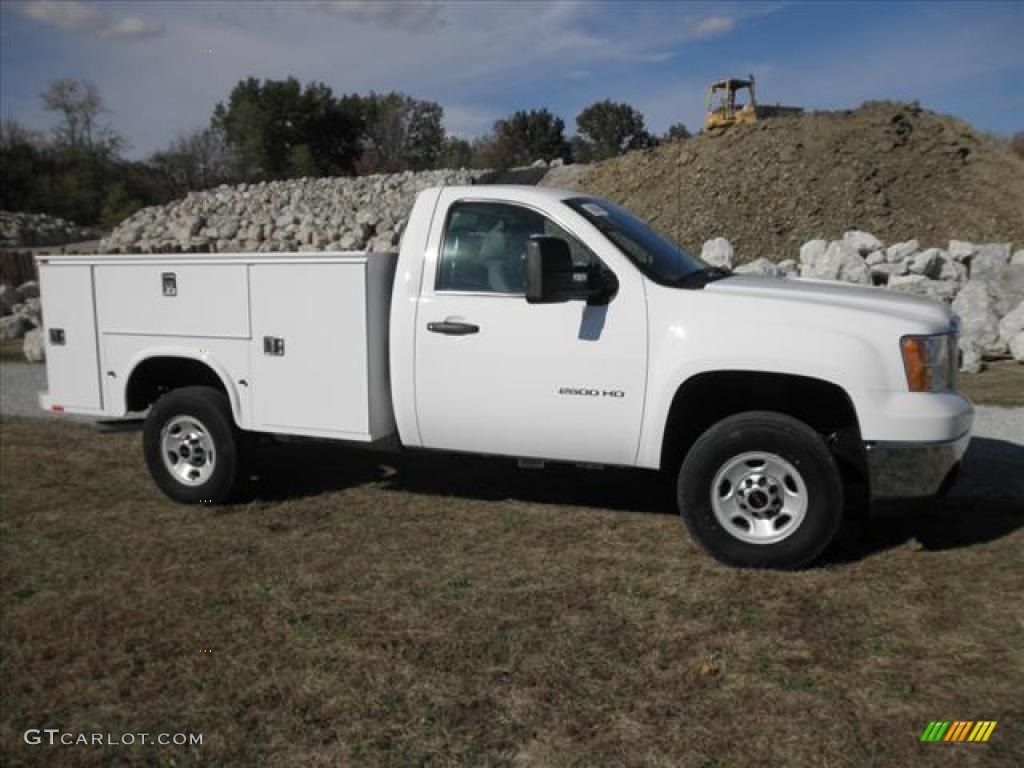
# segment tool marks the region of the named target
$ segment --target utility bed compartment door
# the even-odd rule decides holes
[[[253,327],[251,393],[255,428],[264,431],[367,441],[376,438],[371,422],[371,401],[382,395],[371,387],[386,387],[386,381],[373,381],[369,335],[367,288],[368,265],[364,260],[345,263],[255,264],[250,267]],[[374,327],[374,334],[387,331]],[[375,337],[374,342],[382,344],[387,342]]]
[[[67,409],[98,410],[102,408],[93,289],[92,267],[88,265],[40,265],[40,279],[45,325],[46,360],[49,400],[52,405],[60,405]]]
[[[168,262],[164,264],[104,264],[96,267],[96,290],[100,330],[105,333],[120,333],[229,338],[249,338],[249,300],[245,264],[188,264]]]

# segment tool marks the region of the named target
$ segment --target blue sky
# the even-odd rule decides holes
[[[494,120],[521,108],[549,107],[563,118],[570,134],[579,109],[604,97],[631,103],[643,112],[650,129],[660,132],[676,121],[699,127],[707,81],[725,76],[757,75],[760,100],[816,108],[849,108],[869,99],[917,99],[927,108],[963,117],[981,129],[1008,135],[1024,127],[1024,2],[501,2],[494,0],[435,2],[230,1],[62,2],[55,0],[4,0],[0,6],[0,115],[43,131],[54,121],[40,109],[38,94],[50,79],[72,76],[95,81],[111,110],[107,118],[129,141],[128,155],[137,158],[164,147],[177,133],[205,125],[213,108],[239,79],[249,76],[324,81],[338,93],[399,90],[443,104],[449,131],[467,138],[485,133]]]

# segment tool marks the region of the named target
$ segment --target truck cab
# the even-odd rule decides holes
[[[742,277],[702,263],[620,206],[576,192],[517,186],[436,187],[419,193],[397,253],[238,254],[53,257],[39,265],[47,316],[67,325],[47,338],[50,391],[42,395],[42,406],[115,418],[144,411],[146,460],[159,488],[178,501],[226,500],[240,487],[253,434],[290,435],[527,459],[655,469],[673,475],[680,514],[691,534],[716,558],[732,565],[791,568],[815,560],[835,536],[845,512],[869,497],[932,496],[947,485],[967,445],[974,411],[955,389],[957,318],[944,305],[930,300],[830,282]]]

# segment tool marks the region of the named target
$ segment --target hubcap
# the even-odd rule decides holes
[[[765,452],[749,452],[734,457],[725,462],[716,474],[711,489],[712,508],[719,523],[734,537],[748,543],[759,544],[772,544],[783,540],[796,531],[805,517],[808,499],[806,486],[801,475],[789,462],[777,455]]]
[[[207,481],[215,468],[215,455],[213,441],[206,427],[199,420],[189,416],[178,416],[167,422],[161,432],[161,453],[166,468],[176,480],[187,486],[196,486]]]

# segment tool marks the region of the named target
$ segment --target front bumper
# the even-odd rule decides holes
[[[929,497],[949,487],[947,482],[957,470],[970,441],[970,432],[966,432],[957,439],[937,442],[871,442],[865,444],[872,496],[878,498]]]

